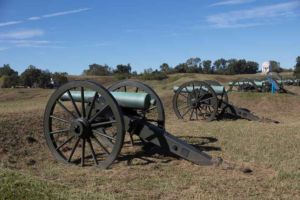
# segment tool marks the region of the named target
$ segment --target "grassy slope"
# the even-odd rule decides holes
[[[65,199],[122,199],[126,198],[145,199],[215,199],[295,199],[300,198],[300,160],[299,156],[300,142],[299,132],[300,128],[300,97],[281,94],[277,95],[263,94],[230,94],[230,101],[238,105],[246,107],[259,115],[279,120],[281,124],[268,124],[239,120],[235,121],[191,122],[178,121],[171,108],[172,86],[194,79],[200,80],[213,79],[224,82],[237,78],[230,76],[207,76],[190,74],[186,75],[172,75],[168,80],[147,82],[158,92],[166,108],[167,120],[167,130],[175,135],[196,145],[202,144],[216,148],[220,147],[221,151],[214,150],[209,153],[216,157],[220,156],[225,160],[224,164],[218,167],[205,167],[197,166],[183,160],[156,155],[152,156],[143,156],[154,162],[147,163],[136,156],[130,165],[125,161],[119,161],[109,170],[104,171],[90,167],[83,168],[64,165],[55,162],[45,144],[42,129],[42,118],[45,105],[51,90],[29,89],[16,89],[0,90],[0,145],[0,199]],[[141,151],[126,145],[121,155],[135,155]],[[109,85],[113,80],[94,77],[94,79]],[[254,171],[248,174],[241,171],[247,167]],[[290,87],[295,92],[300,93],[300,88]],[[28,142],[28,137],[33,137],[36,142]],[[203,137],[215,138],[213,141]]]

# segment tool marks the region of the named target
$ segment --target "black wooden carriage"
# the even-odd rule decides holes
[[[212,165],[215,161],[207,154],[181,140],[172,135],[165,130],[165,115],[163,106],[161,101],[157,94],[149,87],[142,83],[134,81],[124,81],[116,83],[107,89],[97,83],[89,81],[73,81],[62,86],[55,91],[50,98],[47,105],[44,116],[44,132],[47,144],[51,152],[56,159],[64,163],[77,164],[84,166],[93,164],[107,169],[117,158],[123,145],[126,131],[131,136],[134,134],[140,137],[143,144],[155,145],[159,147],[163,150],[200,165]]]

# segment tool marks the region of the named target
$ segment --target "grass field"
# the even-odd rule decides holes
[[[145,82],[155,89],[164,103],[167,121],[166,128],[169,132],[195,145],[202,145],[210,149],[209,154],[215,157],[222,157],[224,161],[220,166],[202,167],[177,158],[155,154],[149,155],[143,152],[140,146],[132,147],[126,144],[126,150],[122,151],[121,157],[130,155],[133,160],[120,159],[107,170],[103,170],[93,167],[82,167],[61,164],[55,161],[45,143],[42,122],[44,109],[48,99],[53,90],[37,89],[0,89],[0,199],[167,199],[300,199],[300,96],[294,96],[286,94],[234,93],[229,94],[230,103],[247,108],[258,115],[280,121],[279,124],[253,122],[244,120],[230,120],[207,122],[190,122],[178,120],[172,110],[172,87],[189,80],[203,80],[210,79],[225,83],[240,76],[223,76],[187,74],[188,75],[176,74],[163,81],[149,81]],[[107,86],[115,81],[106,77],[80,77],[80,79],[93,79]],[[289,87],[288,89],[300,95],[300,87]],[[143,160],[141,156],[147,158],[150,162]]]

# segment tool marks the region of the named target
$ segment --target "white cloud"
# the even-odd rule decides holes
[[[71,10],[59,12],[48,14],[42,16],[42,18],[47,18],[60,16],[72,14],[79,13],[85,11],[90,10],[90,8],[80,8],[82,9]]]
[[[23,30],[11,32],[4,33],[0,33],[0,38],[5,39],[26,39],[35,37],[44,35],[44,32],[42,30],[38,29],[29,29],[27,30]]]
[[[8,22],[2,22],[0,23],[0,27],[6,26],[18,24],[23,22],[21,21],[10,21]]]
[[[30,17],[27,19],[32,21],[35,20],[40,20],[42,18],[40,17],[34,16],[36,17]]]
[[[47,14],[40,16],[33,16],[28,18],[23,21],[14,21],[4,22],[0,22],[0,27],[12,25],[19,24],[23,22],[28,21],[40,20],[46,18],[56,17],[60,16],[73,14],[82,12],[90,10],[90,8],[79,8],[81,9],[70,10],[59,12]]]
[[[33,46],[37,46],[50,44],[50,42],[45,40],[11,40],[13,41],[9,41],[14,44],[18,47]]]
[[[219,28],[228,28],[245,27],[261,25],[268,23],[275,19],[281,19],[293,16],[295,16],[297,11],[296,9],[300,6],[300,1],[294,1],[292,2],[283,3],[271,5],[258,7],[250,9],[244,10],[233,11],[219,14],[211,15],[206,18],[206,21],[214,27]]]
[[[216,6],[231,5],[243,4],[248,3],[255,1],[256,0],[223,0],[225,1],[220,1],[212,4],[210,5],[211,7]]]

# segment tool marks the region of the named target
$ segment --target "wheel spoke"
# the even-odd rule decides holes
[[[56,148],[56,150],[58,150],[72,140],[75,136],[71,136],[70,138],[66,140],[66,141]]]
[[[145,111],[146,112],[148,112],[157,108],[157,106],[154,106],[150,108]]]
[[[109,154],[109,152],[105,146],[96,138],[96,136],[95,136],[93,137],[92,137],[100,147],[102,147],[103,150],[108,154]]]
[[[93,130],[91,131],[95,132],[100,135],[109,139],[113,141],[116,141],[116,139],[112,137],[97,130]],[[103,131],[104,131],[104,130],[103,129]]]
[[[53,131],[48,134],[54,135],[52,134],[54,134],[66,132],[70,131],[70,129],[60,129],[62,130]]]
[[[77,106],[69,90],[67,92],[69,97],[71,100],[72,104],[75,109],[76,113],[77,113],[78,117],[81,117],[81,115]]]
[[[111,120],[111,121],[102,122],[91,124],[91,128],[96,128],[100,126],[109,125],[117,122],[115,120]]]
[[[185,104],[184,106],[177,107],[178,110],[189,107],[190,106]]]
[[[186,98],[187,100],[188,98],[188,96],[184,95],[181,93],[178,94]]]
[[[81,165],[84,166],[85,156],[85,138],[83,138],[82,143],[82,150],[81,161]]]
[[[197,109],[199,108],[196,108],[195,111],[196,116],[196,120],[198,120],[198,113]]]
[[[102,109],[97,112],[90,120],[89,118],[89,123],[91,123],[104,111],[108,106],[109,105],[105,105]]]
[[[93,98],[92,102],[90,106],[90,108],[88,112],[87,119],[89,120],[91,116],[92,110],[95,104],[96,100],[98,96],[98,93],[96,92]]]
[[[191,109],[190,107],[182,116],[182,119]]]
[[[191,121],[193,116],[194,110],[195,109],[192,109],[192,111],[190,115],[190,119]]]
[[[84,93],[84,89],[85,88],[81,87],[81,98],[82,112],[82,116],[85,117],[86,117],[85,102]]]
[[[89,145],[91,150],[92,156],[96,165],[98,165],[98,163],[95,153],[92,143],[89,137],[87,140],[87,141]]]
[[[59,105],[70,115],[75,119],[76,119],[76,116],[62,104],[62,101],[61,103],[58,99],[57,101],[58,105]]]
[[[215,97],[210,97],[199,101],[199,103],[201,103],[208,100],[213,99]]]
[[[80,138],[78,138],[73,148],[72,149],[71,153],[69,157],[68,162],[70,162],[75,151],[77,147],[80,140]]]
[[[57,117],[53,115],[51,115],[50,118],[52,118],[66,123],[70,124],[71,122],[61,118]]]

